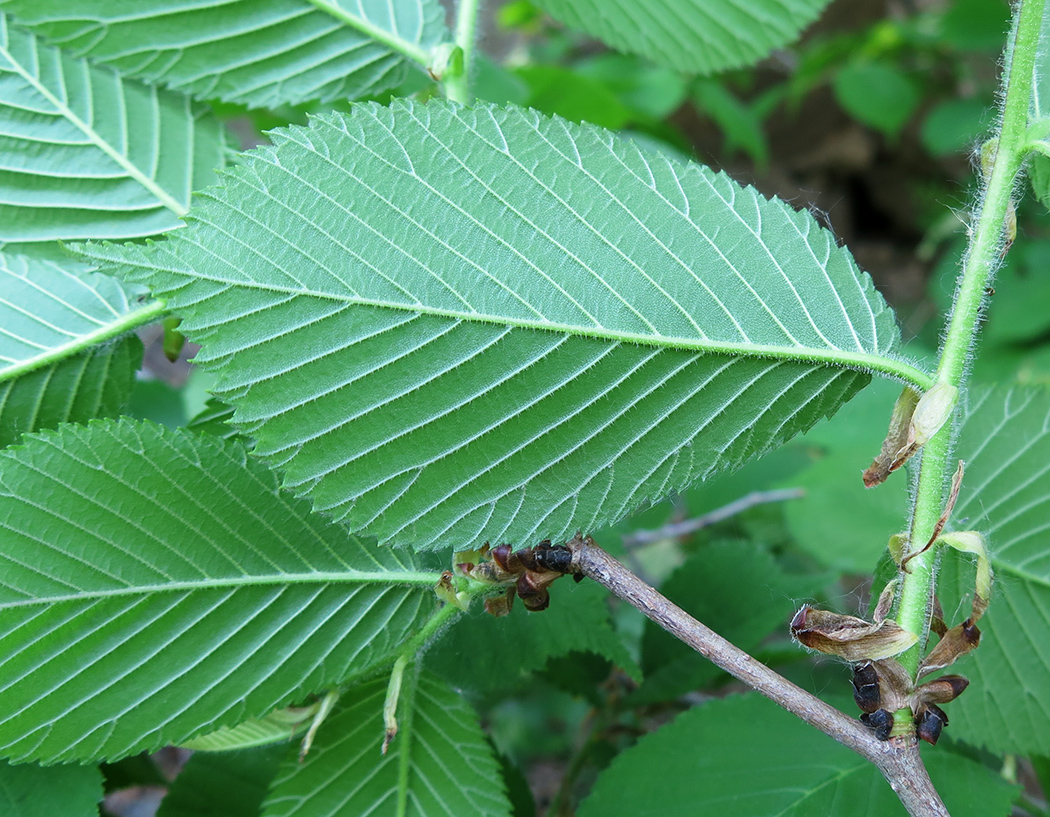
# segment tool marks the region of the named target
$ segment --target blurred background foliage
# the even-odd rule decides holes
[[[974,155],[993,118],[996,84],[1010,11],[1004,0],[835,0],[799,41],[751,68],[694,78],[609,49],[558,24],[528,0],[486,5],[476,88],[479,97],[498,103],[510,102],[613,129],[653,150],[707,164],[809,210],[847,246],[899,313],[912,358],[933,356],[964,248],[967,212],[976,189]],[[895,478],[877,491],[863,491],[859,474],[878,449],[898,386],[876,381],[830,422],[740,471],[595,535],[599,543],[689,611],[799,684],[852,712],[847,668],[803,653],[790,641],[786,621],[803,601],[863,615],[870,600],[871,576],[890,535],[906,524],[907,480]],[[550,611],[527,619],[520,606],[507,618],[495,619],[476,611],[431,648],[427,667],[470,695],[499,753],[516,816],[569,815],[617,753],[688,708],[742,687],[625,606],[612,604],[596,587],[566,585],[556,585]],[[1050,382],[1050,234],[1042,205],[1029,196],[1018,207],[1018,243],[999,275],[973,373],[976,382]],[[207,401],[209,381],[186,361],[195,351],[189,344],[173,364],[162,354],[163,329],[144,334],[146,366],[131,400],[130,413],[170,425],[215,426],[223,408]],[[998,758],[954,741],[948,729],[941,745],[1025,786],[1017,813],[1044,814],[1050,759]],[[306,106],[262,112],[214,104],[246,148],[264,142],[267,128],[306,121],[307,114],[337,106]],[[117,792],[154,769],[142,784],[152,791],[186,758],[161,757],[162,772],[136,758],[107,767],[107,786]],[[750,506],[691,534],[675,535],[668,525],[707,514],[750,496]],[[183,814],[185,775],[174,782],[164,814]],[[424,76],[384,97],[435,94]],[[248,781],[273,758],[245,753],[241,776]],[[759,579],[744,593],[726,587],[724,576],[742,572]],[[122,806],[111,797],[111,812],[138,817]],[[647,544],[637,543],[638,531],[658,531]],[[590,631],[585,651],[571,632]],[[772,502],[787,488],[800,497]]]

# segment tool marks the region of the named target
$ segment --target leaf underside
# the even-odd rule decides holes
[[[639,54],[683,72],[707,74],[753,64],[773,51],[794,41],[828,4],[829,0],[750,0],[746,4],[727,0],[537,0],[537,4],[557,19],[606,43],[619,50]]]
[[[956,456],[967,464],[962,492],[951,518],[956,529],[978,529],[987,536],[995,575],[991,604],[981,622],[981,645],[958,664],[958,670],[972,681],[965,694],[951,704],[951,735],[997,752],[1050,755],[1050,703],[1045,692],[1050,688],[1050,549],[1046,548],[1047,510],[1050,506],[1050,393],[1044,388],[975,390],[967,407]],[[968,613],[975,582],[969,557],[947,552],[938,585],[949,626],[961,622]]]
[[[214,181],[213,169],[225,165],[226,136],[218,120],[185,96],[123,78],[111,69],[74,58],[0,17],[0,241],[30,242],[77,238],[124,238],[157,234],[180,225],[177,217],[188,208],[191,191]]]
[[[278,494],[272,472],[247,457],[242,446],[165,430],[148,423],[95,421],[27,438],[27,445],[0,452],[0,655],[0,746],[6,756],[47,761],[110,758],[152,749],[263,714],[366,671],[385,658],[433,609],[429,575],[415,571],[412,559],[353,538],[310,513],[307,504]]]
[[[185,229],[150,247],[88,246],[83,253],[165,298],[203,349],[197,360],[219,372],[218,395],[236,409],[234,421],[257,441],[256,451],[282,470],[286,486],[311,496],[317,508],[381,539],[427,548],[501,541],[522,544],[602,527],[637,508],[766,451],[834,411],[870,379],[862,369],[894,357],[899,337],[892,314],[866,277],[812,218],[698,166],[674,163],[621,142],[613,134],[516,109],[409,103],[369,105],[273,134],[276,146],[253,152],[243,166],[225,175],[223,187],[204,192]]]
[[[297,0],[173,0],[136,0],[132,14],[128,7],[103,0],[79,0],[74,5],[62,0],[1,0],[0,9],[12,13],[19,22],[74,55],[107,64],[125,76],[165,85],[203,100],[220,99],[256,107],[274,107],[316,99],[326,101],[375,95],[398,85],[405,79],[406,60],[394,51],[324,10],[324,4]],[[428,51],[445,38],[444,12],[438,0],[332,0],[332,6],[396,38]]]
[[[344,694],[336,711],[325,721],[304,763],[293,757],[286,758],[265,803],[263,817],[351,817],[396,814],[406,817],[505,817],[510,813],[498,764],[469,704],[447,684],[425,673],[416,681],[406,681],[398,711],[400,730],[385,756],[379,753],[384,731],[382,713],[386,687],[385,679],[353,688]]]
[[[23,433],[53,427],[62,422],[83,422],[96,417],[116,416],[127,401],[134,383],[134,374],[141,361],[141,344],[134,335],[94,347],[55,363],[12,377],[14,367],[29,364],[35,359],[76,345],[120,320],[134,308],[134,293],[129,293],[114,279],[94,273],[71,259],[61,265],[0,252],[0,446],[11,444]]]
[[[64,817],[95,817],[98,813],[98,804],[103,794],[102,775],[96,766],[65,766],[44,768],[32,764],[10,765],[4,761],[0,761],[0,812],[7,817],[41,817],[60,814]]]

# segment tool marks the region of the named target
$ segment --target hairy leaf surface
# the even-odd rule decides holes
[[[433,608],[432,575],[416,570],[411,559],[358,540],[309,513],[308,505],[279,494],[271,471],[246,457],[243,447],[213,438],[166,431],[149,423],[94,421],[86,427],[65,426],[0,454],[0,655],[0,746],[6,756],[49,761],[121,756],[175,742],[267,712],[365,671],[387,657]]]
[[[812,218],[696,165],[678,164],[620,141],[610,133],[517,109],[400,102],[389,109],[370,104],[274,134],[275,146],[257,151],[218,188],[203,194],[187,228],[152,246],[87,247],[85,254],[150,287],[184,318],[184,331],[205,347],[197,359],[219,373],[218,395],[236,409],[234,420],[257,441],[256,451],[284,470],[285,483],[357,530],[421,547],[559,539],[604,526],[637,508],[768,450],[836,409],[868,380],[872,369],[924,382],[926,376],[894,358],[899,336],[892,313],[845,251]]]
[[[17,20],[73,54],[110,65],[127,76],[170,86],[200,99],[220,99],[256,107],[271,107],[317,99],[328,101],[377,94],[403,82],[407,60],[398,51],[416,51],[422,61],[431,48],[446,38],[443,9],[438,0],[220,0],[138,0],[131,6],[110,0],[84,0],[72,4],[63,0],[0,0],[0,8],[12,13]]]
[[[180,225],[177,217],[187,210],[191,191],[214,181],[213,169],[225,165],[226,137],[219,121],[185,96],[121,77],[114,70],[74,58],[11,23],[8,15],[0,15],[0,241],[40,241],[75,238],[126,238],[156,234]]]
[[[67,422],[82,422],[99,416],[116,416],[129,398],[143,350],[137,338],[131,335],[109,343],[90,345],[135,324],[139,315],[150,315],[154,304],[139,305],[135,295],[113,278],[90,272],[89,268],[70,259],[60,264],[0,252],[0,447],[16,441],[21,434]]]
[[[967,465],[961,494],[951,519],[955,530],[979,530],[987,536],[995,578],[991,603],[980,623],[981,646],[959,662],[955,670],[971,680],[967,691],[949,706],[952,735],[1001,753],[1050,754],[1050,703],[1045,692],[1050,688],[1050,549],[1046,546],[1050,505],[1050,393],[1044,388],[976,390],[968,404],[957,454]],[[969,613],[974,586],[974,569],[967,557],[946,552],[939,587],[949,626],[961,622]]]
[[[593,790],[578,810],[579,817],[675,817],[679,815],[716,813],[723,817],[810,817],[905,817],[906,811],[875,766],[755,693],[713,701],[689,710],[618,755],[600,775]],[[1006,817],[1016,790],[994,772],[940,747],[924,757],[934,784],[954,817]]]
[[[746,4],[728,0],[537,0],[536,4],[567,25],[597,38],[617,49],[646,56],[655,62],[685,72],[706,74],[756,63],[771,51],[794,41],[828,4],[828,0],[750,0]]]
[[[384,732],[382,712],[386,690],[386,678],[353,688],[344,694],[337,709],[322,725],[312,749],[302,764],[294,757],[286,758],[265,804],[264,817],[353,817],[394,814],[410,817],[507,817],[510,813],[498,762],[469,704],[447,684],[425,673],[417,679],[406,679],[398,707],[399,731],[385,756],[379,752]]]

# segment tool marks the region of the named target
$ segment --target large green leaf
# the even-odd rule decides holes
[[[1047,535],[1050,504],[1050,393],[1044,388],[980,390],[970,397],[957,454],[967,464],[963,488],[952,517],[955,529],[977,529],[987,534],[996,581],[990,606],[979,625],[983,633],[980,647],[961,661],[955,669],[972,680],[968,690],[949,708],[952,735],[999,752],[1050,754],[1050,563]],[[974,571],[967,558],[948,553],[941,573],[939,588],[950,625],[966,618],[974,586]]]
[[[28,438],[27,445],[0,452],[0,655],[0,747],[8,757],[54,760],[124,756],[258,716],[366,671],[387,658],[433,609],[432,574],[417,571],[411,560],[352,537],[310,514],[306,504],[279,494],[271,471],[246,457],[243,447],[211,437],[170,432],[148,423],[95,421]]]
[[[380,751],[384,733],[383,708],[387,682],[380,680],[353,688],[344,694],[338,709],[325,721],[305,762],[292,757],[287,758],[267,799],[264,817],[357,817],[361,815],[397,815],[404,817],[505,817],[511,813],[497,759],[477,722],[477,716],[463,698],[443,682],[424,673],[417,679],[406,679],[398,709],[400,730],[385,756]]]
[[[728,0],[536,0],[536,4],[567,25],[600,39],[617,49],[643,55],[658,63],[686,72],[706,74],[755,63],[775,49],[790,44],[819,14],[830,0],[750,0],[746,4]]]
[[[925,384],[926,376],[894,357],[899,337],[892,313],[851,259],[810,217],[696,165],[678,164],[620,141],[611,133],[518,109],[398,102],[390,109],[371,104],[274,134],[275,147],[260,149],[225,177],[224,186],[204,193],[187,227],[158,244],[87,247],[84,254],[155,290],[184,320],[184,330],[204,347],[197,360],[219,372],[218,395],[236,409],[234,420],[257,441],[256,451],[284,470],[286,483],[353,528],[422,547],[559,539],[604,526],[646,503],[761,454],[838,408],[878,370]]]
[[[125,75],[173,87],[201,99],[220,99],[256,107],[270,107],[316,99],[324,101],[362,97],[395,87],[404,80],[407,55],[416,61],[420,70],[428,63],[430,50],[447,37],[443,8],[438,0],[173,0],[135,0],[134,9],[113,0],[1,0],[0,7],[14,15],[18,21],[74,54],[110,65]]]
[[[185,96],[123,78],[111,69],[74,58],[16,26],[4,14],[0,19],[0,241],[42,241],[73,238],[122,238],[156,234],[180,225],[178,217],[187,210],[191,191],[214,181],[213,169],[225,164],[226,137],[218,121]]]
[[[592,792],[577,811],[579,817],[676,817],[687,814],[717,814],[721,817],[862,817],[903,817],[907,813],[874,765],[755,693],[710,702],[686,712],[619,755],[599,777]],[[991,770],[940,747],[924,757],[934,784],[954,817],[1006,817],[1017,789]]]
[[[116,416],[127,401],[141,357],[141,344],[135,336],[126,334],[128,329],[157,315],[160,308],[155,302],[139,303],[139,294],[125,290],[118,282],[69,259],[60,264],[0,252],[0,447],[16,441],[22,433],[52,427],[61,422],[81,422],[99,416]],[[123,332],[125,336],[115,341],[101,343]]]
[[[66,766],[43,768],[34,764],[11,765],[4,761],[0,761],[0,812],[6,817],[50,817],[57,814],[66,817],[97,817],[103,793],[102,775],[96,766]]]

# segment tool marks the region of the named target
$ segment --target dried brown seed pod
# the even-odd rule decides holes
[[[893,727],[894,721],[893,715],[885,709],[879,709],[872,713],[865,713],[860,718],[861,721],[875,730],[875,735],[878,740],[885,741],[889,739]]]
[[[948,725],[948,718],[945,712],[934,704],[929,704],[922,708],[916,718],[917,736],[932,745],[936,744],[944,727]]]
[[[855,702],[862,712],[871,714],[881,707],[881,697],[879,677],[874,665],[869,661],[854,667],[853,675],[851,682],[854,690],[853,695]]]

